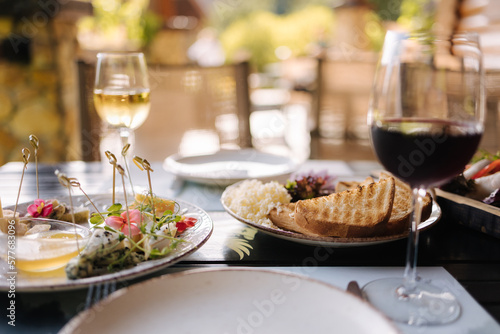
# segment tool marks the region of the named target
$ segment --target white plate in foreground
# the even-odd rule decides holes
[[[390,334],[399,332],[389,320],[367,302],[333,286],[299,275],[275,271],[255,270],[244,268],[225,268],[221,269],[197,269],[163,276],[118,291],[92,308],[79,314],[64,327],[60,333],[150,333],[170,332],[175,333],[356,333],[377,333]]]
[[[298,164],[290,158],[261,152],[251,149],[243,149],[241,150],[222,150],[210,155],[188,156],[184,156],[177,154],[167,157],[164,162],[163,167],[174,174],[183,179],[204,184],[212,184],[222,186],[226,186],[239,181],[250,178],[266,181],[276,180],[279,181],[285,181],[288,176],[298,168]]]
[[[213,230],[213,222],[208,214],[200,208],[190,203],[180,200],[176,200],[182,210],[186,210],[186,215],[198,218],[198,220],[195,226],[185,231],[180,237],[186,241],[178,244],[174,250],[162,258],[142,262],[134,266],[117,271],[95,276],[71,280],[67,278],[63,268],[51,271],[35,273],[24,272],[19,270],[16,277],[16,291],[36,291],[67,290],[83,288],[93,284],[98,284],[109,281],[131,279],[146,275],[170,266],[176,263],[197,250],[208,240]],[[9,269],[7,262],[0,258],[0,291],[9,291],[9,285],[7,280]],[[109,207],[110,195],[93,195],[93,200],[100,210]],[[84,196],[72,196],[75,206],[81,205],[89,207],[90,205]],[[19,212],[26,212],[26,208],[29,203],[24,203],[19,205]],[[68,203],[67,198],[59,198],[63,202]],[[90,208],[91,212],[96,211]]]

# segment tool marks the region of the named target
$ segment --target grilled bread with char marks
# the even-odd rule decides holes
[[[353,189],[307,200],[302,200],[295,203],[280,206],[272,210],[270,214],[271,221],[278,227],[311,236],[360,237],[379,235],[384,232],[392,210],[395,190],[395,181],[393,177],[360,186]]]
[[[396,178],[391,174],[384,171],[379,174],[380,179],[394,178],[395,190],[391,213],[387,223],[380,226],[372,231],[370,237],[379,236],[387,236],[405,233],[410,228],[412,209],[412,189],[404,182]],[[283,229],[312,236],[327,236],[318,233],[318,231],[312,231],[303,225],[299,225],[295,220],[295,215],[296,203],[291,203],[286,205],[282,205],[274,209],[270,213],[270,220],[277,226]],[[373,178],[369,177],[362,182],[352,181],[339,182],[336,187],[337,193],[353,190],[375,182]],[[428,220],[432,212],[432,198],[428,193],[423,200],[422,221]],[[349,232],[349,237],[352,237],[353,232]],[[385,225],[385,229],[381,227]]]
[[[410,186],[388,172],[383,171],[379,174],[381,179],[394,177],[395,181],[395,195],[392,212],[387,225],[386,235],[394,235],[403,233],[409,230],[412,216],[412,190]],[[432,198],[428,193],[423,199],[421,221],[425,221],[430,217],[432,210]]]

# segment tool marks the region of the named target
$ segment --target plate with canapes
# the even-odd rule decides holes
[[[405,184],[389,175],[385,177],[375,180],[370,177],[362,181],[343,180],[344,185],[329,195],[291,203],[283,184],[276,182],[263,182],[251,179],[236,183],[226,188],[221,197],[222,206],[232,216],[241,222],[271,236],[306,245],[343,248],[375,245],[403,239],[408,236],[411,216],[411,193]],[[424,200],[423,220],[418,227],[419,231],[425,230],[436,224],[441,217],[441,209],[429,193]],[[379,212],[381,207],[385,208],[386,212]],[[388,182],[389,176],[393,180]]]
[[[213,222],[207,213],[197,206],[183,200],[174,200],[173,204],[175,208],[173,214],[187,218],[191,222],[190,226],[173,237],[156,252],[150,252],[150,258],[135,262],[129,262],[121,268],[120,266],[94,268],[93,272],[83,277],[69,277],[68,267],[72,260],[77,263],[77,273],[81,268],[89,268],[84,263],[75,261],[78,257],[78,251],[81,255],[90,244],[88,235],[83,233],[79,245],[80,251],[75,245],[75,256],[56,268],[50,267],[44,267],[43,263],[52,260],[43,258],[31,260],[32,264],[24,270],[15,266],[16,249],[10,259],[6,256],[0,257],[0,276],[5,278],[9,275],[16,273],[16,291],[46,291],[78,289],[105,282],[137,278],[171,266],[197,250],[209,239],[213,229]],[[108,233],[109,227],[103,228],[103,224],[91,223],[92,219],[81,219],[86,211],[90,214],[98,211],[104,213],[111,209],[116,211],[110,215],[120,216],[119,212],[124,210],[110,204],[112,200],[112,194],[91,195],[92,204],[86,196],[72,196],[74,210],[80,214],[80,220],[75,224],[77,228],[83,231],[90,231],[91,237],[95,236],[96,229],[103,233]],[[17,210],[23,221],[27,221],[31,229],[30,218],[24,218],[32,202],[19,204]],[[0,279],[0,291],[8,291],[9,287],[7,279]],[[61,203],[70,203],[68,196],[56,199]],[[16,237],[17,244],[21,245],[26,235]],[[13,210],[15,206],[5,207],[3,211]],[[51,256],[56,257],[60,256],[56,249]],[[117,196],[115,201],[124,203],[123,199]],[[115,248],[122,241],[120,236],[116,242]],[[74,228],[67,228],[67,233],[71,234]],[[72,226],[71,222],[65,224]],[[71,220],[71,216],[65,218]],[[141,245],[140,240],[136,243]],[[161,250],[166,250],[162,254]],[[95,228],[99,225],[101,228]]]

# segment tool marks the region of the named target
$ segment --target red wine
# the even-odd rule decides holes
[[[431,187],[436,186],[461,173],[476,151],[482,136],[482,132],[477,124],[430,120],[412,120],[404,119],[391,119],[375,122],[371,128],[371,137],[373,146],[378,159],[387,170],[408,183],[413,187]]]

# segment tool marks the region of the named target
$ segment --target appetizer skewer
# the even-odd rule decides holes
[[[38,166],[38,154],[39,142],[38,138],[34,135],[30,135],[29,138],[29,140],[34,149],[35,165],[36,180],[37,198],[40,198],[39,189],[39,185]]]

